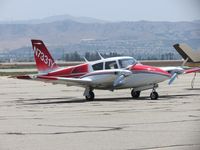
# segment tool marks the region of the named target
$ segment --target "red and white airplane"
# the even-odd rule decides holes
[[[152,89],[150,96],[151,100],[158,99],[159,95],[156,91],[159,83],[164,81],[170,79],[169,83],[171,84],[178,74],[190,73],[199,71],[200,68],[195,68],[188,70],[184,70],[181,68],[160,68],[151,66],[143,65],[138,62],[132,57],[116,57],[108,58],[104,59],[99,53],[101,59],[96,61],[90,62],[86,61],[86,63],[70,67],[62,68],[57,65],[44,44],[42,40],[32,40],[32,47],[34,52],[34,56],[36,64],[38,70],[38,74],[18,76],[15,78],[22,79],[33,80],[47,82],[55,84],[64,84],[68,86],[77,86],[85,88],[84,94],[83,94],[86,98],[86,100],[94,100],[95,96],[93,90],[96,89],[109,90],[113,91],[119,89],[132,88],[131,94],[133,98],[137,98],[140,96],[140,92],[144,90]]]

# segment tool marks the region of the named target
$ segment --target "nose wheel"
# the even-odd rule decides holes
[[[158,88],[158,84],[154,84],[152,91],[150,94],[151,101],[152,100],[157,100],[159,97],[159,95],[156,91],[157,86]]]
[[[95,95],[93,91],[89,91],[89,93],[85,96],[86,100],[91,101],[93,101],[95,97]]]
[[[157,92],[155,91],[153,92],[151,92],[150,96],[151,100],[157,100],[159,96]]]

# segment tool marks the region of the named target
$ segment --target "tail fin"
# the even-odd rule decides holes
[[[34,56],[36,64],[38,71],[42,73],[46,73],[52,70],[54,70],[58,67],[54,60],[50,54],[48,50],[44,44],[43,41],[39,40],[32,39],[31,41],[32,43],[32,47],[34,52]]]
[[[177,50],[177,51],[183,58],[184,59],[188,61],[189,62],[200,62],[200,53],[193,51],[192,48],[187,45],[188,44],[183,43],[181,44],[176,44],[172,46]]]

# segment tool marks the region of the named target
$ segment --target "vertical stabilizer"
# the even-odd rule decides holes
[[[32,41],[31,39],[32,45],[32,47],[34,52],[34,56],[36,64],[38,71],[42,73],[46,73],[53,70],[57,69],[58,67],[48,50],[44,44],[43,41],[39,40],[37,40],[33,39]]]

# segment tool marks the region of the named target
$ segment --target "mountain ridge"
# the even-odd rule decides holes
[[[129,53],[133,51],[136,53],[144,53],[148,54],[157,52],[161,55],[164,51],[169,52],[174,52],[172,45],[176,43],[181,43],[185,42],[192,46],[193,48],[198,49],[200,48],[200,20],[190,22],[186,21],[181,22],[155,21],[133,21],[135,22],[125,21],[121,22],[87,23],[78,22],[73,20],[60,20],[48,23],[32,24],[0,24],[0,52],[19,51],[27,47],[31,47],[30,39],[40,39],[44,41],[48,47],[56,49],[61,49],[65,52],[75,51],[79,51],[81,53],[88,51],[96,50],[101,51],[109,51]]]
[[[76,17],[69,15],[54,15],[56,16],[51,16],[38,19],[23,20],[19,20],[5,21],[0,21],[0,24],[35,24],[50,23],[58,21],[62,21],[69,20],[82,23],[105,23],[110,21],[107,21],[103,20],[90,17]]]

